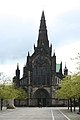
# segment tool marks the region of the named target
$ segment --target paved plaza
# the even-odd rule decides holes
[[[75,114],[71,113],[70,112],[68,116],[68,113],[67,115],[62,111],[65,111],[65,108],[39,108],[37,107],[33,108],[29,108],[25,107],[23,108],[18,108],[11,110],[6,110],[0,111],[0,120],[80,120],[80,115]],[[71,114],[73,116],[71,119]]]

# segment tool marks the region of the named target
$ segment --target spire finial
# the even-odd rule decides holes
[[[17,69],[19,69],[19,63],[17,63]]]
[[[67,68],[66,65],[66,61],[65,64],[65,68]]]
[[[43,9],[42,13],[42,17],[40,18],[45,18],[44,11]]]
[[[46,28],[46,23],[45,18],[44,11],[42,11],[41,20],[40,26],[40,30],[44,30],[45,32]]]
[[[30,56],[29,51],[28,52],[28,56]]]

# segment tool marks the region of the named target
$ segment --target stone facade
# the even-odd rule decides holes
[[[62,78],[63,78],[62,69],[62,62],[59,64],[56,63],[56,58],[55,51],[52,57],[52,46],[53,45],[49,46],[49,42],[47,32],[46,22],[44,12],[43,10],[40,23],[38,39],[37,43],[37,47],[36,48],[34,44],[34,52],[31,56],[28,51],[27,61],[26,64],[23,69],[23,76],[20,80],[20,74],[19,65],[17,65],[16,76],[14,77],[14,81],[16,84],[16,86],[24,88],[27,92],[28,96],[27,102],[22,102],[27,106],[39,106],[41,104],[43,106],[50,106],[55,105],[56,102],[55,97],[55,91],[60,83]],[[68,74],[68,71],[66,67],[65,68],[64,70],[65,76],[67,72]],[[16,102],[15,100],[15,104],[17,104]]]

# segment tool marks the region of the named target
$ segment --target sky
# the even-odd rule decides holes
[[[33,46],[37,44],[38,34],[41,16],[43,10],[44,10],[48,34],[49,43],[52,44],[53,52],[55,49],[55,53],[57,58],[57,63],[60,63],[62,60],[63,65],[63,69],[65,65],[65,62],[70,73],[75,71],[75,66],[76,66],[73,60],[70,59],[76,57],[79,52],[80,54],[80,0],[0,0],[0,72],[2,72],[8,76],[13,77],[15,74],[15,70],[18,62],[19,64],[22,75],[23,68],[26,62],[26,58],[29,50],[31,56],[33,52]]]

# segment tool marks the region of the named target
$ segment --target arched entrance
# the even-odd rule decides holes
[[[43,106],[44,107],[49,106],[49,94],[47,90],[43,89],[39,89],[35,91],[37,92],[34,93],[34,98],[35,98],[37,102],[36,103],[37,105],[35,106]]]

